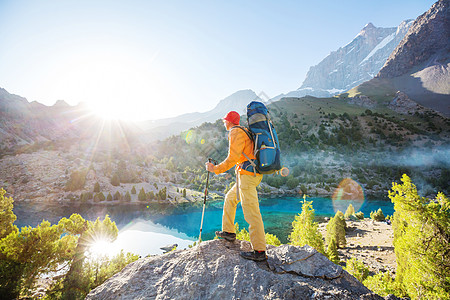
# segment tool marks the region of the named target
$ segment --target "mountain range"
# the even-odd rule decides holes
[[[306,94],[327,97],[340,93],[340,98],[349,98],[349,103],[372,106],[376,103],[386,106],[390,106],[401,90],[401,98],[406,99],[409,106],[413,101],[450,116],[450,40],[449,1],[440,0],[414,21],[403,21],[397,28],[378,28],[369,22],[351,42],[328,55],[323,61],[310,69],[305,80],[299,89],[284,95],[280,95],[268,101],[272,103],[284,98],[298,98]],[[10,94],[4,89],[0,89],[0,149],[4,149],[32,143],[93,136],[95,131],[105,130],[104,122],[94,115],[82,104],[71,106],[61,100],[52,106],[46,106],[36,102],[29,103],[25,98]],[[246,105],[253,100],[262,100],[253,90],[240,90],[221,100],[214,109],[204,112],[192,112],[171,118],[135,123],[111,122],[108,127],[113,135],[120,136],[126,131],[129,135],[127,140],[138,134],[141,140],[149,141],[161,139],[207,122],[214,122],[222,117],[230,110],[235,110],[244,115]]]
[[[297,90],[287,93],[286,97],[300,97],[308,95],[319,97],[329,97],[346,91],[374,77],[383,66],[389,56],[403,38],[414,20],[407,20],[402,22],[398,27],[387,28],[375,27],[372,23],[368,23],[356,36],[353,40],[346,45],[332,52],[318,64],[310,68],[303,83]]]
[[[415,20],[405,36],[389,57],[383,67],[373,79],[363,83],[349,92],[348,96],[363,95],[373,99],[383,100],[388,95],[395,95],[399,90],[411,99],[426,107],[431,108],[450,117],[450,2],[446,0],[439,0],[430,9]]]

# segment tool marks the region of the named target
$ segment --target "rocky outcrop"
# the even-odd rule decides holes
[[[450,57],[450,2],[447,0],[439,0],[427,12],[417,18],[412,25],[403,39],[388,58],[385,64],[376,77],[385,78],[391,78],[400,76],[409,72],[412,68],[428,61],[431,59],[442,64],[449,61]]]
[[[374,100],[373,100],[367,96],[363,95],[360,95],[353,97],[348,100],[348,103],[351,104],[357,105],[368,108],[374,108],[377,104],[378,103]]]
[[[198,246],[187,250],[176,250],[164,255],[144,258],[129,265],[123,270],[89,293],[86,299],[382,299],[365,287],[351,275],[309,246],[300,247],[285,245],[278,247],[270,246],[267,252],[268,258],[267,262],[256,263],[239,257],[239,250],[250,250],[250,243],[243,241],[238,241],[231,243],[221,240],[205,241]]]
[[[420,105],[416,102],[412,100],[404,93],[400,91],[398,91],[395,98],[389,103],[388,108],[389,108],[401,114],[413,114],[417,112],[419,113],[423,113],[424,109],[424,107]]]
[[[307,95],[319,97],[328,97],[348,90],[374,77],[382,67],[391,53],[403,38],[412,22],[411,19],[403,22],[396,28],[386,28],[376,27],[371,23],[367,24],[351,42],[335,51],[332,52],[317,65],[311,67],[307,74],[306,78],[298,90],[291,92],[284,96],[301,97]]]

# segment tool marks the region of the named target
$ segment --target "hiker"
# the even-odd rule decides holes
[[[245,258],[257,261],[262,261],[266,259],[266,248],[264,226],[260,211],[256,187],[260,184],[263,175],[245,170],[241,168],[242,164],[247,160],[246,156],[251,159],[256,159],[253,153],[254,143],[244,131],[243,129],[238,127],[240,120],[240,115],[235,111],[230,111],[223,119],[224,124],[229,134],[228,138],[229,142],[228,156],[224,161],[217,165],[207,162],[205,167],[208,171],[217,174],[225,172],[235,165],[236,178],[236,182],[225,196],[222,224],[222,231],[216,231],[217,236],[228,241],[234,241],[236,237],[234,222],[237,204],[241,201],[244,217],[249,226],[249,234],[253,251],[247,252],[240,252],[240,255]]]

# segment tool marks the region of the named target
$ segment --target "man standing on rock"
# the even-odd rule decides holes
[[[250,159],[255,159],[253,152],[254,144],[242,127],[238,127],[240,120],[240,115],[234,111],[230,111],[223,119],[224,124],[229,134],[228,138],[229,142],[229,149],[227,158],[224,161],[217,165],[207,162],[205,167],[208,171],[217,174],[225,172],[235,165],[236,178],[236,182],[226,195],[223,210],[222,231],[216,231],[217,236],[231,242],[236,239],[236,234],[234,224],[237,204],[241,201],[244,217],[249,226],[249,233],[253,251],[247,252],[239,252],[242,257],[256,261],[261,261],[266,260],[266,248],[264,226],[260,212],[257,192],[256,188],[260,183],[262,179],[262,174],[254,173],[251,165],[245,171],[242,167],[247,160],[246,156]]]

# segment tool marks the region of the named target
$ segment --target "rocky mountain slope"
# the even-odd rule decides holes
[[[123,270],[89,293],[86,299],[332,299],[383,299],[366,288],[355,278],[312,248],[308,246],[300,247],[285,245],[270,248],[267,252],[268,261],[257,263],[243,259],[239,255],[239,251],[250,251],[250,243],[245,241],[238,241],[231,243],[221,240],[213,240],[204,242],[198,246],[187,250],[177,250],[161,256],[143,258],[129,265]]]
[[[375,27],[372,23],[368,23],[357,35],[351,42],[335,51],[332,52],[317,65],[310,68],[305,79],[300,88],[285,95],[288,97],[301,97],[307,95],[319,97],[328,97],[350,89],[374,77],[384,64],[388,57],[405,35],[412,22],[411,20],[405,20],[396,28],[387,28]]]
[[[349,93],[349,95],[362,94],[374,99],[386,100],[384,96],[392,96],[399,90],[421,105],[438,111],[448,116],[450,115],[450,4],[448,0],[439,0],[427,12],[417,18],[411,26],[404,38],[390,56],[383,67],[375,78],[359,86]]]
[[[30,103],[25,98],[8,93],[5,89],[0,88],[0,156],[16,153],[21,147],[23,152],[30,148],[44,147],[49,144],[71,143],[75,140],[94,140],[98,147],[107,147],[112,144],[116,147],[126,147],[136,134],[140,133],[140,129],[130,122],[114,121],[107,121],[95,115],[85,104],[81,103],[76,106],[71,106],[62,100],[57,101],[53,106],[47,106],[35,101]]]
[[[16,95],[10,94],[4,89],[0,88],[0,150],[18,145],[23,145],[36,142],[40,142],[65,138],[74,138],[77,134],[75,129],[71,121],[77,117],[78,113],[82,111],[83,107],[71,107],[62,101],[58,101],[54,106],[48,107],[37,102],[29,103],[26,99]]]

